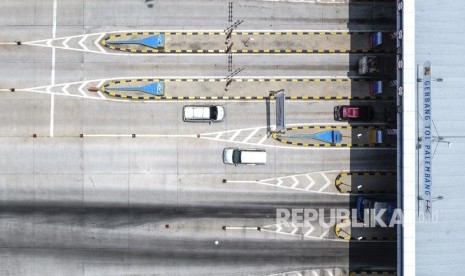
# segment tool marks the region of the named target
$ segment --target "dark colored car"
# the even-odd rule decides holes
[[[145,0],[145,2],[147,5],[147,7],[152,8],[153,8],[155,1],[156,0]]]
[[[357,196],[357,221],[362,222],[365,226],[376,227],[382,226],[373,218],[382,212],[384,213],[379,217],[386,226],[389,226],[394,213],[394,211],[397,207],[395,200],[396,199],[392,197],[380,198],[370,198],[362,196]]]
[[[371,106],[344,105],[339,105],[341,106],[335,106],[334,111],[334,119],[338,121],[348,120],[355,121],[369,121],[373,120],[374,116],[374,108]]]

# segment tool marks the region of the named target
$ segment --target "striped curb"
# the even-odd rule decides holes
[[[272,138],[284,144],[296,146],[307,147],[339,147],[339,148],[343,147],[352,148],[395,148],[396,145],[390,144],[372,144],[368,143],[364,144],[340,143],[307,143],[295,142],[278,137],[278,133],[273,133]],[[302,126],[300,127],[293,127],[284,129],[287,131],[307,129],[364,129],[368,129],[373,126]],[[382,126],[378,128],[385,128]]]
[[[147,46],[139,45],[142,49],[137,48],[134,46],[126,47],[118,46],[108,43],[109,40],[117,38],[124,38],[130,36],[145,36],[163,34],[167,36],[198,36],[213,35],[226,36],[224,32],[214,31],[216,32],[132,32],[112,34],[103,38],[100,42],[101,45],[111,50],[134,53],[149,54],[155,53],[166,54],[215,54],[228,53],[227,49],[209,49],[205,50],[183,49],[177,49],[169,50],[165,48],[152,48]],[[382,54],[393,54],[397,52],[396,50],[372,49],[367,49],[363,50],[357,49],[292,49],[288,48],[286,49],[240,49],[238,50],[232,49],[228,52],[239,54],[361,54],[365,53]],[[278,31],[274,32],[233,32],[232,35],[257,35],[268,36],[272,35],[301,36],[307,35],[314,36],[357,35],[366,34],[369,32],[304,32],[293,32],[287,31],[281,32]]]
[[[335,186],[341,194],[342,193],[348,193],[352,194],[353,193],[346,190],[345,190],[340,187],[344,183],[340,181],[341,178],[345,176],[392,176],[396,175],[396,172],[383,172],[377,171],[375,172],[343,172],[339,174],[338,175],[335,180]],[[395,189],[394,191],[360,191],[353,194],[394,194],[396,193]]]
[[[118,84],[123,84],[139,82],[155,82],[159,81],[168,82],[226,82],[226,80],[221,78],[201,78],[197,79],[191,78],[171,78],[167,79],[159,78],[155,78],[151,79],[132,79],[111,81],[107,83],[100,88],[101,92],[105,93],[112,97],[137,100],[274,100],[275,96],[136,96],[125,94],[112,92],[111,86]],[[326,79],[318,78],[280,78],[276,79],[268,78],[256,78],[254,79],[233,79],[234,81],[241,82],[312,82],[339,82],[364,81],[364,79],[354,79],[330,78]],[[394,97],[384,96],[380,96],[376,97],[372,96],[287,96],[285,100],[394,100]]]
[[[334,232],[336,236],[337,237],[348,242],[353,241],[394,241],[398,240],[396,238],[388,237],[363,237],[357,238],[353,237],[349,234],[346,235],[348,236],[344,236],[340,235],[340,233],[342,229],[338,227],[338,226],[337,222],[334,227]]]

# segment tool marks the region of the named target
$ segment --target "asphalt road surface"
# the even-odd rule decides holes
[[[375,171],[395,170],[396,151],[391,149],[333,149],[291,148],[269,138],[254,145],[236,143],[231,133],[224,134],[227,139],[202,139],[195,136],[200,133],[222,132],[273,125],[275,105],[271,103],[267,110],[266,102],[222,101],[227,111],[225,122],[217,124],[188,124],[181,120],[182,107],[188,103],[178,101],[141,103],[86,99],[8,90],[87,80],[144,76],[209,76],[226,77],[228,73],[227,56],[115,56],[14,44],[14,41],[29,41],[99,32],[157,29],[192,30],[223,30],[231,24],[228,20],[228,1],[203,1],[197,0],[155,1],[154,8],[148,8],[143,0],[91,1],[54,0],[22,1],[5,0],[0,3],[0,42],[0,50],[0,157],[0,275],[265,275],[313,269],[347,269],[375,262],[378,266],[389,267],[381,256],[366,256],[368,251],[384,250],[386,243],[371,243],[369,250],[351,251],[349,243],[334,239],[308,239],[302,236],[252,229],[275,224],[276,208],[348,208],[350,198],[340,195],[308,192],[258,184],[253,181],[315,172],[356,170]],[[291,3],[284,1],[233,1],[233,21],[244,20],[239,28],[253,30],[366,30],[390,28],[385,20],[395,9],[390,3],[329,4]],[[235,55],[234,68],[245,68],[240,76],[349,76],[356,64],[348,55],[277,55],[257,56]],[[332,115],[333,106],[347,101],[298,101],[286,103],[286,125],[335,124]],[[266,166],[227,166],[222,163],[222,149],[231,146],[266,148],[268,156]],[[225,183],[222,179],[251,181],[240,183]],[[150,136],[132,138],[132,134]],[[96,136],[80,138],[80,134]]]

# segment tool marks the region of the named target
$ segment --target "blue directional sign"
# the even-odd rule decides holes
[[[377,95],[382,94],[383,90],[383,85],[382,81],[372,81],[370,84],[370,94],[373,95]]]
[[[136,91],[146,93],[157,96],[163,95],[164,93],[164,82],[157,82],[142,86],[135,87],[137,86],[131,87],[107,87],[108,90],[121,91]]]
[[[165,42],[164,34],[159,34],[157,35],[153,35],[140,39],[120,40],[111,41],[107,41],[108,44],[137,44],[144,45],[144,46],[157,49],[158,48],[164,48]]]
[[[377,47],[381,46],[383,42],[383,33],[381,32],[375,32],[377,33],[372,33],[370,36],[370,47],[374,48]]]
[[[379,144],[383,143],[383,134],[381,130],[377,130],[371,130],[370,133],[370,142],[375,144]]]
[[[291,138],[302,139],[312,139],[319,140],[323,142],[334,144],[335,143],[341,143],[342,139],[342,134],[340,131],[336,130],[328,130],[330,131],[326,131],[313,134],[297,134],[279,135],[279,137]]]

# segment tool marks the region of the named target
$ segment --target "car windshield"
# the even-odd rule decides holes
[[[217,119],[218,113],[217,107],[210,107],[210,119],[215,120]]]
[[[233,152],[232,159],[234,164],[239,164],[241,161],[241,157],[240,159],[241,153],[239,150],[234,150]]]

